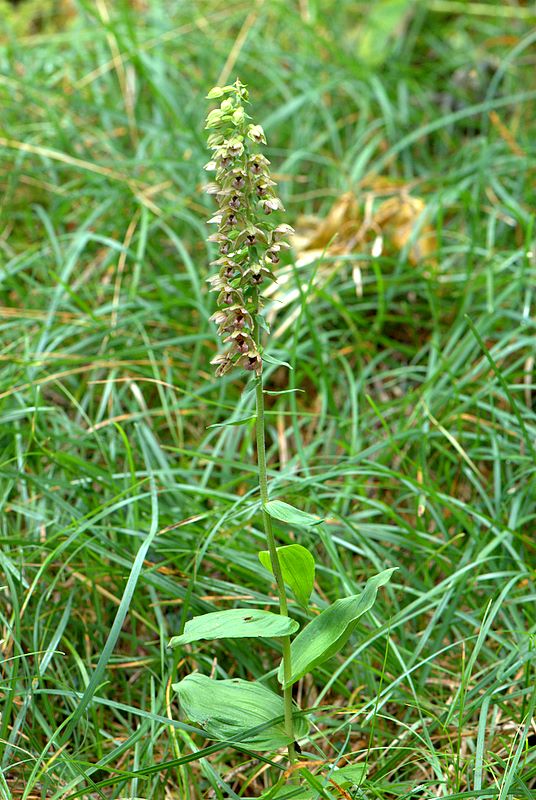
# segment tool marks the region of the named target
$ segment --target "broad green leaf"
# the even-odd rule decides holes
[[[287,617],[261,610],[245,608],[239,608],[210,613],[201,616],[195,617],[187,622],[183,634],[172,638],[169,643],[169,648],[201,640],[211,640],[225,638],[236,638],[281,637],[293,634],[299,627],[299,623]]]
[[[285,502],[277,500],[273,500],[265,504],[264,508],[271,517],[289,524],[307,528],[315,526],[321,523],[323,519],[316,516],[300,510]]]
[[[382,572],[368,580],[361,594],[337,600],[309,623],[297,636],[291,644],[292,675],[289,681],[285,682],[282,664],[278,672],[278,679],[285,688],[293,684],[308,672],[334,655],[344,646],[355,627],[359,618],[371,608],[375,601],[378,589],[389,581],[396,568],[391,568]]]
[[[273,723],[273,719],[284,718],[283,698],[261,684],[240,679],[214,680],[197,673],[189,675],[178,683],[173,685],[173,689],[178,693],[181,706],[187,718],[201,726],[209,737],[217,740],[243,744],[256,750],[273,750],[290,744],[291,740],[285,731],[283,721]],[[295,739],[306,737],[309,725],[303,716],[295,716]],[[262,726],[263,730],[254,730]]]
[[[302,606],[307,607],[314,584],[315,570],[315,563],[312,554],[304,547],[298,544],[292,544],[277,548],[283,579],[293,592],[296,599]],[[262,565],[273,573],[269,551],[261,551],[258,555]]]
[[[359,786],[364,779],[367,771],[367,765],[363,763],[344,766],[331,772],[331,777],[334,783],[344,788],[350,786]]]

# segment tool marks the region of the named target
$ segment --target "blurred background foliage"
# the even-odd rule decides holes
[[[213,798],[258,796],[269,784],[269,773],[257,756],[218,749],[199,760],[195,750],[211,744],[182,726],[170,683],[195,668],[207,674],[256,678],[272,666],[265,650],[197,647],[173,656],[164,646],[189,615],[241,603],[272,607],[271,581],[256,557],[263,543],[254,506],[255,464],[252,425],[224,425],[251,416],[253,397],[240,374],[215,382],[209,363],[217,346],[206,282],[212,252],[206,242],[209,201],[202,193],[207,89],[238,75],[250,86],[252,113],[268,132],[269,155],[296,239],[269,300],[270,354],[294,368],[267,367],[268,389],[304,389],[269,398],[269,456],[274,495],[327,518],[326,531],[305,541],[321,565],[313,598],[315,608],[360,589],[368,574],[397,565],[396,578],[357,634],[345,662],[333,662],[299,685],[298,696],[317,726],[304,756],[329,797],[347,797],[329,783],[334,762],[367,764],[366,794],[377,798],[533,798],[536,774],[534,711],[535,560],[534,191],[535,11],[529,2],[265,0],[255,1],[132,0],[0,1],[0,627],[0,798]],[[296,533],[280,526],[281,543],[293,542]]]

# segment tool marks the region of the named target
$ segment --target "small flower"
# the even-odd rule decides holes
[[[237,226],[239,222],[239,218],[237,214],[231,209],[229,212],[222,216],[221,223],[221,230],[223,231],[228,228],[232,228]]]
[[[228,286],[223,288],[219,295],[217,301],[219,305],[230,306],[234,304],[240,304],[243,300],[242,296],[240,291]]]
[[[262,370],[262,361],[260,355],[257,353],[253,354],[248,354],[240,359],[238,362],[238,365],[243,367],[246,371],[254,371],[258,374],[260,374]]]
[[[263,128],[259,125],[249,125],[247,135],[253,142],[259,143],[266,144],[266,140]]]
[[[206,222],[209,224],[216,224],[220,225],[224,216],[221,214],[216,214]]]
[[[259,175],[263,174],[268,167],[270,163],[263,155],[259,154],[255,154],[249,158],[249,165],[252,175]]]
[[[251,225],[239,232],[236,238],[236,243],[237,247],[245,246],[247,247],[251,247],[257,244],[265,244],[267,240],[266,233],[260,228],[257,226]]]
[[[223,324],[227,321],[227,315],[223,310],[219,310],[212,314],[209,318],[209,320],[215,322],[219,326]],[[215,361],[210,363],[216,363]]]
[[[226,246],[227,252],[231,249],[232,244],[232,240],[227,236],[219,231],[212,234],[206,239],[210,242],[217,243],[219,246],[220,252],[222,252],[222,247]]]
[[[223,146],[226,150],[228,155],[234,158],[241,156],[244,151],[244,145],[242,141],[237,138],[233,138],[225,141]]]
[[[275,277],[271,271],[267,266],[256,263],[244,271],[242,281],[245,286],[249,283],[255,286],[258,286],[263,283],[265,279],[270,279],[275,281]]]
[[[235,330],[224,339],[224,343],[231,343],[231,348],[229,353],[237,353],[244,354],[256,352],[256,346],[251,334],[244,330]]]
[[[245,187],[246,181],[246,177],[244,172],[240,170],[234,170],[233,173],[232,186],[236,189],[241,189]]]
[[[279,245],[271,245],[273,246],[266,251],[266,258],[273,264],[277,264],[280,260],[279,253],[278,255]]]
[[[211,291],[223,291],[221,290],[229,291],[233,288],[229,286],[229,285],[227,280],[223,278],[220,274],[208,277],[207,282],[211,284]]]
[[[219,377],[223,376],[224,374],[232,369],[233,365],[232,359],[230,358],[228,354],[219,354],[209,362],[213,365],[218,365],[216,371],[216,376]]]
[[[235,331],[253,330],[253,321],[251,316],[246,309],[239,305],[234,305],[224,311],[216,312],[219,315],[217,321],[214,315],[210,318],[215,320],[220,327],[221,332],[227,332],[231,333]],[[220,316],[224,314],[224,319]]]
[[[283,210],[283,206],[280,200],[276,197],[272,197],[261,201],[261,206],[265,214],[268,215],[275,211],[279,210]]]

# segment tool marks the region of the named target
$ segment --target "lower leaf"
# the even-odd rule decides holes
[[[284,715],[283,698],[261,684],[240,679],[215,680],[194,672],[172,687],[178,694],[181,706],[187,718],[201,726],[210,738],[245,745],[256,750],[272,750],[289,745],[293,741],[286,733],[282,719]],[[304,716],[296,716],[294,720],[294,738],[299,739],[307,735],[308,724]]]

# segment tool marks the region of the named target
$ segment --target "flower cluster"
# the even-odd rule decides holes
[[[210,362],[217,365],[216,375],[221,376],[236,366],[261,374],[262,366],[259,339],[259,314],[262,304],[260,288],[265,280],[276,280],[272,270],[279,261],[281,249],[290,247],[284,238],[294,231],[288,224],[273,225],[268,218],[272,213],[283,208],[274,190],[275,184],[270,177],[268,160],[257,150],[257,145],[267,143],[261,125],[251,124],[244,108],[248,95],[246,88],[238,79],[233,85],[213,88],[208,95],[209,99],[221,99],[220,107],[208,113],[206,128],[215,130],[208,136],[208,146],[213,152],[212,160],[205,165],[206,170],[215,172],[215,180],[205,188],[208,193],[214,195],[218,204],[218,212],[208,221],[218,225],[217,232],[208,237],[210,241],[218,245],[219,257],[210,263],[218,267],[218,273],[209,278],[211,290],[218,293],[218,310],[211,318],[218,326],[218,331],[229,348]]]

